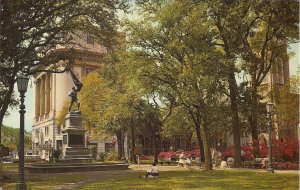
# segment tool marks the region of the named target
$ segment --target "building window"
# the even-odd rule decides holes
[[[38,128],[35,132],[35,138],[39,138],[39,130]]]
[[[94,42],[94,37],[90,35],[87,35],[87,42],[88,44],[92,44],[93,46]]]
[[[57,134],[61,134],[61,126],[58,126],[57,129]]]
[[[46,126],[45,129],[45,136],[49,136],[49,126]]]

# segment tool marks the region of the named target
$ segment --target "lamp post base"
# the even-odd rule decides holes
[[[27,190],[27,184],[26,186],[25,182],[17,182],[17,186],[16,189],[19,190]]]
[[[266,170],[270,173],[274,173],[274,169],[270,166],[268,166],[268,170]]]

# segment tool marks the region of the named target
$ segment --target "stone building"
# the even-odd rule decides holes
[[[274,122],[273,138],[280,139],[299,139],[298,135],[299,113],[299,94],[293,94],[290,90],[290,80],[289,63],[289,59],[287,50],[287,46],[283,46],[280,50],[280,56],[276,57],[275,64],[273,64],[270,71],[264,79],[261,85],[261,91],[260,91],[264,98],[261,102],[270,102],[274,104],[275,110],[272,118]],[[288,114],[295,114],[298,119],[292,124],[288,122],[284,121],[282,116],[286,116]],[[282,97],[282,92],[283,90],[287,91],[288,97],[293,99],[296,101],[289,105],[282,105],[287,103],[281,99],[287,97]],[[294,113],[287,112],[289,110],[283,110],[279,108],[283,106],[289,106],[292,111],[293,108]],[[266,141],[268,134],[262,133],[260,136],[260,141]]]

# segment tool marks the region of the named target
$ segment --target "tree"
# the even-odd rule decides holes
[[[187,141],[187,145],[185,149],[186,150],[191,150],[193,137],[195,132],[194,131],[193,122],[189,114],[184,108],[180,107],[174,107],[172,113],[170,116],[166,121],[162,129],[162,134],[165,139],[167,139],[171,140],[175,137],[184,137]]]
[[[201,153],[205,157],[206,169],[211,169],[208,119],[210,114],[208,111],[210,106],[221,95],[218,91],[219,83],[223,75],[218,65],[220,62],[220,53],[209,44],[212,40],[209,30],[208,22],[205,16],[206,8],[204,5],[195,7],[193,3],[178,1],[172,1],[171,3],[159,4],[158,2],[146,3],[142,2],[142,12],[148,11],[149,16],[147,15],[137,22],[128,24],[130,39],[132,46],[132,63],[136,64],[139,69],[142,80],[146,86],[155,89],[155,91],[165,102],[169,102],[174,101],[176,105],[184,107],[189,114],[193,121]],[[200,146],[203,142],[203,147]]]
[[[114,45],[114,36],[116,33],[116,26],[118,22],[116,14],[117,9],[126,7],[126,0],[114,1],[71,0],[60,1],[60,0],[43,0],[36,1],[26,0],[22,1],[14,0],[9,1],[0,0],[0,15],[1,19],[0,23],[1,27],[0,32],[0,89],[1,93],[0,102],[0,126],[9,106],[14,105],[14,100],[13,89],[17,74],[31,75],[41,71],[62,72],[65,70],[56,70],[60,65],[54,64],[61,60],[65,60],[72,63],[76,55],[71,51],[53,51],[57,45],[62,45],[65,47],[73,47],[71,38],[62,38],[66,32],[70,32],[75,36],[77,31],[84,31],[95,36],[98,41],[108,48]]]
[[[264,78],[269,71],[272,65],[274,66],[286,48],[286,44],[296,39],[298,28],[298,17],[296,13],[298,13],[298,4],[294,1],[246,1],[242,0],[238,1],[232,1],[221,0],[217,1],[207,1],[209,8],[208,15],[215,27],[211,29],[215,34],[215,40],[213,45],[222,48],[225,54],[225,59],[228,64],[228,80],[232,110],[232,122],[235,151],[235,166],[240,166],[239,134],[238,102],[239,95],[238,88],[235,78],[235,73],[237,73],[237,61],[242,60],[239,64],[240,67],[246,75],[250,76],[248,83],[251,96],[249,96],[251,104],[248,115],[248,119],[254,144],[254,148],[257,147],[258,137],[258,119],[259,111],[258,107],[259,101],[258,88]]]
[[[19,143],[19,130],[18,128],[14,128],[5,126],[2,126],[2,129],[3,131],[1,135],[2,135],[2,142],[4,146],[9,147],[9,150],[12,151],[16,151]],[[32,144],[31,139],[31,133],[26,131],[25,130],[24,139],[25,147],[30,148]]]
[[[120,160],[124,152],[122,148],[125,133],[129,131],[131,132],[132,143],[131,144],[134,151],[135,143],[135,128],[141,124],[141,118],[139,114],[139,111],[141,99],[140,90],[135,86],[133,81],[124,79],[127,77],[133,77],[126,74],[130,73],[130,72],[123,63],[119,62],[108,55],[109,58],[106,61],[100,68],[98,73],[93,73],[88,76],[84,82],[84,88],[83,86],[81,97],[83,117],[87,127],[92,128],[94,130],[116,135],[118,140],[118,156]],[[134,158],[133,151],[131,157]],[[111,61],[115,62],[112,65]]]
[[[242,44],[242,39],[244,35],[244,30],[246,29],[253,24],[251,19],[248,18],[248,10],[251,5],[251,2],[238,1],[234,2],[230,1],[220,0],[218,1],[207,1],[209,9],[207,17],[211,19],[212,30],[214,34],[214,40],[212,44],[217,48],[220,48],[224,54],[223,60],[225,65],[224,70],[226,76],[229,92],[224,92],[230,98],[231,114],[231,122],[233,138],[234,150],[234,156],[235,160],[234,165],[236,168],[241,166],[240,134],[239,116],[238,105],[238,99],[239,95],[238,86],[235,76],[239,71],[237,67],[236,63],[239,57],[239,50]]]

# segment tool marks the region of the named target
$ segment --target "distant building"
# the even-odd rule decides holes
[[[280,56],[276,57],[275,64],[273,64],[270,71],[264,79],[261,85],[262,90],[261,91],[262,95],[266,98],[262,102],[270,102],[274,104],[275,110],[273,116],[273,120],[275,124],[273,132],[273,137],[277,139],[299,139],[298,133],[299,117],[299,94],[294,94],[290,92],[290,80],[289,63],[289,59],[287,50],[287,46],[280,47]],[[283,101],[281,96],[284,89],[286,92],[285,96],[294,100],[294,102],[288,105],[282,105],[288,103]],[[284,118],[288,114],[295,114],[297,119],[294,119],[294,123],[287,122]],[[278,110],[282,106],[288,106],[295,112],[292,113],[287,110]],[[262,133],[260,137],[260,141],[265,140],[268,135],[266,133]]]

